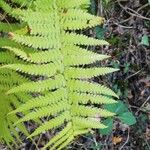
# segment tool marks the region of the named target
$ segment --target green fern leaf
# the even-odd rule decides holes
[[[90,46],[95,45],[109,45],[109,43],[103,40],[100,40],[88,37],[84,35],[80,35],[75,33],[66,33],[63,37],[64,46],[65,45],[73,45],[71,44],[80,45],[92,45]]]
[[[55,128],[59,126],[65,121],[69,121],[71,119],[70,116],[69,112],[67,111],[65,112],[64,112],[53,119],[51,119],[51,120],[46,122],[35,130],[28,138],[30,138],[37,135],[43,131],[44,130],[45,131]]]
[[[0,31],[3,32],[13,32],[22,28],[23,26],[19,24],[11,24],[0,22]]]
[[[64,63],[65,65],[70,66],[76,66],[88,64],[94,63],[94,62],[103,60],[109,58],[110,56],[98,54],[95,53],[82,48],[80,48],[76,46],[66,46],[68,47],[64,47],[66,48],[62,50],[63,52],[64,57],[65,55]],[[69,58],[68,56],[69,54]]]
[[[84,12],[83,10],[75,9],[68,9],[67,12],[62,13],[61,20],[62,25],[63,23],[63,28],[66,30],[77,30],[82,29],[89,28],[102,24],[104,20],[103,18],[94,16],[89,14],[89,13]]]
[[[7,38],[0,38],[0,42],[1,40],[0,45],[1,48],[5,46],[10,46],[19,47],[19,44],[16,43]]]
[[[11,95],[9,96],[4,93],[6,93],[8,89],[13,88],[13,87],[26,81],[28,81],[27,80],[19,75],[15,72],[4,69],[3,71],[0,71],[0,111],[0,141],[2,141],[4,140],[11,149],[12,145],[9,143],[17,144],[17,142],[21,142],[19,135],[19,133],[20,131],[26,135],[27,137],[28,135],[28,133],[26,129],[23,125],[24,124],[20,124],[15,127],[14,128],[13,123],[19,119],[15,114],[11,115],[12,116],[7,116],[7,114],[13,110],[12,104],[14,107],[18,107],[20,106],[20,102],[17,97],[16,95]],[[17,128],[19,132],[16,131],[16,127]],[[14,141],[14,136],[17,139],[15,140]]]
[[[51,41],[51,37],[47,38],[44,37],[30,36],[21,35],[13,34],[13,37],[12,38],[14,41],[27,46],[32,47],[36,49],[36,48],[45,49],[53,49],[58,48],[57,44],[58,45],[57,41],[53,42],[55,41]]]
[[[0,68],[6,68],[18,71],[24,73],[26,73],[32,75],[37,75],[46,76],[50,77],[56,75],[58,71],[59,72],[62,73],[63,71],[63,69],[61,65],[59,64],[61,63],[48,63],[50,64],[37,65],[31,64],[33,65],[16,64],[5,65],[1,67]],[[48,69],[51,68],[51,70]]]
[[[75,80],[70,80],[68,84],[68,86],[70,89],[70,91],[74,92],[74,91],[86,93],[101,94],[113,96],[118,98],[118,96],[110,89],[102,85],[94,83],[91,83],[87,81]]]
[[[84,93],[72,92],[74,93],[70,93],[69,96],[71,100],[71,102],[75,102],[84,104],[88,104],[89,102],[93,104],[109,104],[116,103],[118,102],[108,97],[100,95],[90,94]]]
[[[55,115],[61,112],[62,112],[68,108],[69,108],[69,104],[68,106],[64,101],[61,101],[61,102],[48,106],[37,109],[36,110],[35,112],[32,112],[28,114],[17,122],[15,123],[19,124],[18,123],[30,120],[34,120],[38,118],[41,118],[46,116]]]
[[[33,82],[25,83],[18,86],[9,90],[7,93],[8,94],[20,92],[41,92],[47,90],[52,90],[65,86],[64,79],[62,75],[59,75],[54,78],[56,79],[50,79],[52,78],[43,81]]]
[[[8,50],[13,52],[16,56],[18,56],[22,59],[29,62],[36,63],[43,63],[54,62],[59,60],[60,62],[63,59],[59,50],[52,50],[40,52],[28,53],[27,53],[24,51],[20,49],[14,47],[10,47],[6,46],[8,47],[2,47]]]
[[[76,68],[70,67],[72,68],[69,68],[66,74],[67,77],[70,78],[78,78],[82,79],[83,77],[83,79],[95,77],[101,75],[103,75],[117,71],[119,70],[117,69],[105,67],[97,68],[86,68],[88,69],[80,68]]]
[[[103,109],[101,109],[94,107],[80,106],[73,106],[72,111],[73,109],[73,115],[75,116],[90,117],[94,117],[95,115],[95,114],[100,116],[101,117],[108,117],[116,115],[115,114]]]
[[[15,56],[8,52],[0,52],[0,63],[2,64],[6,64],[19,62],[15,57]]]
[[[13,10],[5,1],[1,0],[0,3],[0,8],[2,8],[6,13],[11,14]]]
[[[99,122],[99,120],[95,120],[95,118],[89,118],[79,117],[75,117],[74,120],[74,124],[75,124],[77,129],[81,129],[94,128],[100,128],[103,129],[108,127],[104,125]]]
[[[66,89],[62,88],[63,89],[59,89],[51,93],[49,93],[44,96],[40,96],[36,98],[33,98],[29,100],[24,104],[22,105],[18,108],[10,113],[10,114],[20,112],[24,112],[24,111],[39,107],[50,105],[52,105],[61,101],[63,101],[67,99],[67,93]]]
[[[30,5],[30,3],[34,0],[12,0],[13,2],[18,4],[22,6],[21,7]]]
[[[90,5],[90,0],[75,0],[77,1],[69,0],[63,0],[65,1],[58,0],[57,5],[59,6],[57,7],[64,8],[77,8],[75,7],[79,8],[79,6],[86,5]]]
[[[67,138],[66,136],[66,139],[65,138],[62,140],[66,140],[64,143],[61,144],[59,148],[56,149],[60,150],[69,144],[74,138],[74,137],[75,136],[71,135]],[[57,145],[55,145],[50,149],[54,150],[55,149],[58,144],[56,142]],[[60,142],[59,143],[60,145]]]
[[[71,134],[73,134],[73,130],[71,130],[72,128],[72,124],[69,122],[66,127],[55,136],[44,146],[43,150],[45,149],[54,143],[58,142],[57,141],[61,144],[61,141],[59,140],[64,139],[64,142],[66,137],[67,139],[70,135]],[[56,146],[60,144],[58,144],[56,145],[55,143],[55,147],[58,147]],[[69,131],[69,134],[66,134],[68,133]]]

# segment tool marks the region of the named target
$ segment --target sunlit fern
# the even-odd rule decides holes
[[[107,128],[97,117],[103,118],[112,116],[116,114],[103,109],[100,104],[107,104],[116,103],[113,97],[118,98],[116,94],[110,89],[104,86],[89,80],[94,77],[111,73],[118,70],[108,67],[85,67],[96,62],[110,57],[108,56],[95,53],[87,50],[86,46],[109,45],[106,41],[96,39],[80,34],[76,31],[94,27],[103,23],[104,19],[100,17],[94,16],[88,13],[86,9],[90,4],[90,0],[43,0],[45,1],[37,0],[32,1],[24,0],[13,0],[14,6],[15,4],[20,5],[20,8],[12,7],[2,0],[0,2],[0,7],[9,15],[20,22],[9,25],[5,23],[0,23],[0,30],[8,33],[8,36],[0,39],[0,45],[2,52],[0,53],[1,63],[0,73],[9,71],[12,72],[11,77],[2,75],[4,80],[1,82],[1,86],[2,92],[5,88],[5,84],[4,81],[8,79],[8,88],[1,94],[9,100],[5,107],[10,107],[11,101],[13,99],[13,103],[17,109],[13,111],[9,110],[5,113],[5,120],[7,117],[7,112],[9,119],[13,115],[19,112],[25,113],[25,116],[15,122],[15,126],[17,126],[21,123],[27,121],[45,117],[50,119],[39,125],[39,127],[27,138],[31,138],[46,131],[51,130],[55,128],[62,127],[62,130],[45,145],[43,149],[50,147],[51,150],[55,149],[60,150],[70,143],[77,135],[88,133],[90,129]],[[14,96],[24,94],[24,95],[25,100],[19,101],[19,105],[17,105],[18,99],[14,98]],[[27,100],[27,96],[33,93],[38,93],[39,96],[33,97]],[[29,79],[24,79],[25,75]],[[34,80],[30,77],[34,75]],[[0,103],[4,103],[3,98]],[[20,102],[24,102],[21,106]]]

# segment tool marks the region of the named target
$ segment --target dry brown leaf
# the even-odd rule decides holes
[[[115,135],[112,140],[114,145],[115,145],[122,142],[123,138],[119,136],[116,137]]]

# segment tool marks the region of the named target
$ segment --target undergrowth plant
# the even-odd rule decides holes
[[[78,135],[88,133],[92,129],[103,129],[107,127],[102,123],[101,119],[116,115],[104,108],[102,104],[112,104],[117,102],[113,99],[118,97],[112,90],[102,85],[92,81],[93,77],[104,75],[118,70],[108,67],[96,67],[90,64],[109,58],[109,56],[92,52],[88,48],[89,46],[106,45],[110,45],[105,41],[92,38],[79,33],[82,30],[94,27],[103,23],[104,19],[100,17],[89,14],[86,9],[90,5],[90,0],[43,0],[45,1],[37,0],[32,1],[26,0],[13,0],[8,5],[7,1],[1,0],[0,3],[0,7],[6,14],[12,18],[14,23],[9,24],[5,21],[0,22],[0,29],[1,33],[0,44],[0,111],[0,139],[9,144],[14,141],[14,135],[19,141],[19,134],[21,130],[29,139],[44,132],[58,128],[60,132],[55,135],[44,147],[43,149],[50,147],[51,150],[55,149],[59,150],[62,149],[75,139]],[[30,120],[32,120],[39,124],[35,131],[29,135],[24,126],[23,123]]]

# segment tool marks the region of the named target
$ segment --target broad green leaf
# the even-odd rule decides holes
[[[132,125],[136,123],[136,119],[135,118],[131,112],[126,112],[118,116],[120,120],[124,123],[128,125]]]
[[[106,28],[105,28],[98,26],[95,28],[96,36],[98,39],[104,39],[105,31],[106,33]]]
[[[147,34],[143,35],[141,42],[142,45],[149,46],[150,45],[149,40],[147,35],[145,35]]]
[[[108,135],[112,132],[113,126],[113,120],[114,119],[110,118],[108,119],[107,119],[104,121],[103,122],[104,125],[109,126],[107,128],[103,129],[101,129],[99,130],[100,134],[104,135]]]
[[[111,112],[113,112],[117,114],[121,114],[128,111],[128,110],[127,106],[123,103],[124,102],[118,101],[118,103],[112,104],[108,104],[104,106],[104,108]]]

